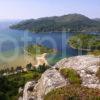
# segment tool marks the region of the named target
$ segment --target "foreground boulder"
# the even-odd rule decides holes
[[[26,87],[30,87],[30,84],[32,84],[32,82],[31,83],[27,83],[25,86],[23,96],[23,100],[43,100],[44,96],[49,92],[54,89],[65,86],[68,84],[70,84],[68,80],[63,77],[59,71],[60,69],[65,68],[71,68],[75,70],[80,76],[82,80],[82,85],[85,86],[89,87],[90,88],[99,88],[100,90],[100,82],[98,78],[96,77],[96,73],[100,66],[100,59],[99,57],[89,56],[75,56],[77,57],[72,57],[63,59],[57,63],[57,64],[50,69],[49,68],[46,72],[45,71],[42,75],[37,84],[34,85],[31,85],[31,87],[33,86],[33,90],[29,93],[28,92],[28,88]]]
[[[41,78],[35,86],[36,87],[32,86],[34,87],[33,92],[29,94],[28,87],[30,87],[30,84],[32,84],[32,82],[28,82],[25,86],[23,96],[23,100],[43,100],[44,95],[45,95],[52,90],[57,88],[62,87],[68,84],[67,80],[64,79],[57,70],[54,69],[50,69],[48,70],[43,74]]]

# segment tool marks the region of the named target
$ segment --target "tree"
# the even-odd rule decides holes
[[[17,66],[16,70],[17,72],[21,72],[22,70],[22,66]]]
[[[14,67],[11,67],[10,72],[13,73],[14,73]]]
[[[43,65],[39,65],[38,69],[37,67],[38,72],[42,73],[46,71],[49,67],[50,66],[45,65],[45,62]]]
[[[30,63],[26,65],[26,69],[29,70],[31,70],[33,66],[32,65],[31,63]]]
[[[7,95],[4,93],[0,91],[0,100],[10,100],[8,96],[9,95]]]

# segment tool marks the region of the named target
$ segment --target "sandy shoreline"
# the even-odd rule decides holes
[[[34,66],[38,67],[39,65],[43,65],[45,63],[47,66],[48,64],[48,63],[46,59],[46,57],[47,53],[45,53],[36,57],[37,64]]]
[[[0,62],[0,69],[9,68],[14,67],[15,69],[18,65],[19,66],[25,67],[27,64],[32,63],[32,65],[38,67],[39,65],[43,65],[45,63],[47,66],[48,64],[46,57],[47,53],[43,53],[45,54],[38,55],[35,57],[27,54],[23,55],[22,55],[19,57],[10,62]]]

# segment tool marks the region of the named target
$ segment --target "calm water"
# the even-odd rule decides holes
[[[6,22],[2,23],[4,22],[0,23],[0,56],[2,53],[7,54],[4,52],[9,52],[9,59],[13,54],[14,56],[14,53],[18,52],[19,55],[23,54],[24,51],[24,47],[30,44],[41,44],[50,48],[56,49],[59,52],[54,55],[48,55],[48,61],[51,65],[52,64],[61,59],[61,58],[73,56],[84,54],[87,52],[78,51],[69,47],[67,42],[69,38],[69,37],[73,35],[72,33],[33,33],[25,31],[22,31],[9,29],[9,25],[11,25],[11,23]]]

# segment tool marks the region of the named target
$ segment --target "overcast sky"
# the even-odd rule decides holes
[[[0,19],[26,19],[35,18],[51,16],[62,15],[72,13],[79,13],[87,16],[91,18],[100,18],[100,0],[0,0]]]

